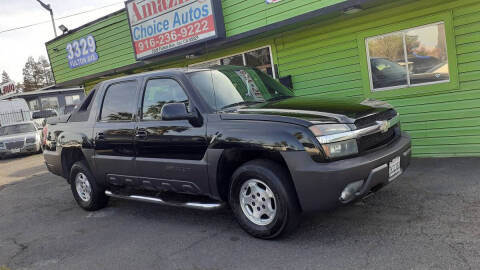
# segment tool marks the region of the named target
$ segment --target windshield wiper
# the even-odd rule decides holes
[[[221,108],[221,110],[228,108],[244,105],[249,105],[261,103],[265,102],[263,101],[241,101],[243,102],[239,102],[227,105]]]

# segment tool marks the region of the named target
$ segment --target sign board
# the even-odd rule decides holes
[[[221,5],[221,0],[128,0],[126,4],[132,40],[136,58],[138,60],[160,55],[196,44],[221,37],[225,35]]]
[[[16,93],[15,87],[15,83],[11,81],[4,84],[0,85],[0,94],[3,95],[14,93]]]
[[[75,68],[96,62],[98,59],[98,55],[96,52],[96,43],[94,38],[92,35],[88,35],[77,40],[72,41],[66,44],[67,56],[68,62],[71,69]]]

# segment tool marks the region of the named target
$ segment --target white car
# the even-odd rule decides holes
[[[42,152],[41,143],[42,130],[37,124],[32,121],[27,122],[23,122],[5,125],[0,128],[0,159],[10,156],[23,153],[38,153]]]

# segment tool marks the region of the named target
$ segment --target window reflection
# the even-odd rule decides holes
[[[407,50],[409,65],[411,84],[416,84],[427,83],[442,80],[449,80],[448,57],[446,47],[445,27],[444,24],[438,24],[419,28],[406,32],[407,46]]]
[[[143,120],[161,120],[161,110],[164,105],[170,103],[187,103],[188,108],[188,98],[182,88],[175,80],[169,79],[156,79],[148,81],[146,88],[143,101]]]
[[[373,89],[407,86],[429,83],[449,81],[448,57],[446,46],[445,26],[443,22],[438,24],[429,25],[385,35],[369,38],[367,40],[367,45],[372,83]]]
[[[135,109],[136,93],[136,82],[123,82],[121,83],[113,84],[108,88],[104,98],[101,115],[101,121],[128,121],[132,120],[134,113]]]
[[[408,84],[407,79],[407,75],[405,67],[406,63],[405,62],[403,42],[403,34],[401,33],[380,36],[375,38],[369,39],[368,44],[371,68],[371,74],[374,88],[382,88]]]

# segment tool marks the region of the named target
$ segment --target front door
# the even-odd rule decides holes
[[[208,192],[207,165],[204,158],[207,146],[205,124],[195,126],[186,120],[165,121],[161,119],[161,110],[163,105],[169,103],[185,103],[189,108],[189,98],[179,82],[170,78],[155,78],[147,81],[144,90],[141,111],[137,127],[136,142],[137,153],[136,164],[137,173],[145,188],[159,190],[169,190],[182,193],[201,194]]]
[[[134,146],[135,130],[136,126],[135,121],[135,114],[137,106],[138,89],[136,81],[126,81],[124,82],[114,83],[107,88],[104,94],[101,111],[94,129],[95,151],[94,160],[96,168],[96,177],[111,184],[125,184],[118,182],[127,180],[135,175],[135,150]]]

